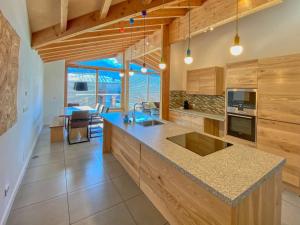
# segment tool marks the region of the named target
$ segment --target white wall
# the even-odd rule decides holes
[[[229,48],[232,44],[234,33],[234,22],[217,28],[211,32],[198,35],[192,38],[191,43],[191,48],[194,61],[192,65],[186,66],[183,62],[184,55],[186,50],[186,42],[177,43],[171,46],[171,79],[170,90],[185,90],[186,82],[186,70],[194,69],[211,66],[223,66],[227,63],[231,62],[268,57],[284,55],[296,53],[300,53],[300,0],[284,0],[281,4],[246,17],[242,18],[240,22],[240,31],[241,43],[244,47],[244,51],[243,55],[236,57],[231,56],[229,52]]]
[[[26,0],[0,0],[0,9],[21,38],[19,62],[18,93],[17,99],[18,109],[18,119],[15,125],[0,137],[0,224],[4,223],[8,213],[19,183],[21,179],[31,153],[42,126],[43,83],[43,64],[39,56],[30,48],[30,33],[26,5]],[[9,195],[4,198],[4,190],[6,185],[10,185]],[[28,92],[28,97],[25,96],[25,92]]]
[[[61,113],[64,106],[64,87],[65,65],[65,61],[55,61],[57,62],[46,63],[44,66],[44,124],[50,124],[53,118],[53,117],[57,116]]]

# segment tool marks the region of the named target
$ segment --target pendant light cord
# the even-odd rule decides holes
[[[239,30],[238,31],[239,23],[239,14],[238,16],[239,12],[239,0],[237,0],[236,3],[236,34],[238,34]]]
[[[145,63],[145,54],[146,50],[145,52],[146,48],[145,50],[146,39],[145,41],[146,37],[145,30],[146,32],[145,26],[145,22],[146,18],[145,20],[146,16],[146,11],[145,9],[144,22],[144,65]]]
[[[190,5],[190,0],[188,0],[188,5],[189,11],[188,18],[189,22],[188,29],[189,34],[188,41],[188,50],[190,47],[190,41],[191,37],[190,26],[191,15],[190,10],[191,12]]]

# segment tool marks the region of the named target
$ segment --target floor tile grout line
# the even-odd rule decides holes
[[[68,216],[69,222],[68,220],[69,224],[70,225],[71,223],[70,209],[69,198],[68,182],[67,178],[66,165],[65,151],[65,147],[63,143],[63,150],[64,164],[65,180],[66,189],[67,197],[66,196],[67,200]]]

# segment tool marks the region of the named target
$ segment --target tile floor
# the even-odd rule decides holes
[[[101,138],[94,139],[89,143],[84,143],[71,146],[65,143],[57,144],[50,144],[49,137],[49,129],[45,128],[41,134],[25,175],[22,184],[14,202],[11,213],[8,219],[7,225],[65,225],[69,224],[82,225],[168,225],[166,221],[139,189],[112,155],[108,154],[102,155],[101,150]],[[300,225],[300,198],[290,193],[283,193],[282,225]]]

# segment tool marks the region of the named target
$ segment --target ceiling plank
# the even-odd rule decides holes
[[[100,19],[104,19],[107,15],[112,2],[112,0],[101,0],[102,2],[101,8],[99,13],[99,17]]]
[[[92,32],[88,32],[84,34],[76,36],[72,38],[66,40],[60,41],[62,42],[66,42],[74,40],[80,40],[96,38],[101,36],[102,37],[108,37],[120,34],[120,30],[118,29],[114,29],[116,30],[101,30]],[[161,29],[161,25],[150,25],[152,26],[148,26],[144,29],[143,27],[126,27],[122,33],[123,34],[129,34],[127,33],[133,34],[142,33],[145,31],[143,30],[150,31],[155,31]]]
[[[83,33],[93,29],[98,29],[109,25],[114,24],[129,18],[133,17],[138,16],[140,11],[145,9],[149,12],[159,9],[166,4],[172,2],[180,2],[183,0],[155,0],[150,3],[151,4],[145,5],[139,0],[132,0],[130,1],[125,1],[112,6],[111,7],[106,18],[102,19],[97,19],[97,15],[98,11],[90,13],[68,21],[68,30],[63,33],[57,32],[57,25],[50,27],[32,34],[32,44],[33,48],[41,47],[54,42],[72,37]]]
[[[91,48],[100,46],[104,48],[106,47],[117,46],[128,45],[132,45],[132,43],[136,42],[142,39],[144,37],[137,37],[139,38],[129,39],[123,39],[125,40],[111,42],[107,41],[104,44],[103,42],[99,43],[92,43],[87,45],[71,46],[63,48],[39,51],[39,54],[42,55],[50,53],[57,53],[72,50],[78,50]]]
[[[68,14],[68,8],[69,0],[60,0],[61,2],[61,17],[60,28],[60,32],[63,33],[67,30]]]
[[[165,9],[160,9],[149,13],[147,14],[146,19],[153,19],[170,18],[175,18],[183,16],[188,12],[188,10],[183,8],[177,8],[172,9],[164,8]],[[141,16],[139,16],[134,19],[143,19],[143,16],[139,15]]]
[[[111,37],[101,37],[97,39],[91,40],[75,41],[66,43],[60,42],[62,43],[53,44],[37,50],[40,52],[44,51],[42,50],[57,49],[63,49],[70,46],[83,46],[91,44],[97,44],[110,42],[115,41],[119,41],[131,39],[131,35],[127,34],[126,35],[122,35]],[[144,37],[144,34],[134,34],[136,35],[132,35],[133,40],[135,38]],[[154,32],[146,32],[145,35],[147,36],[153,33]]]

